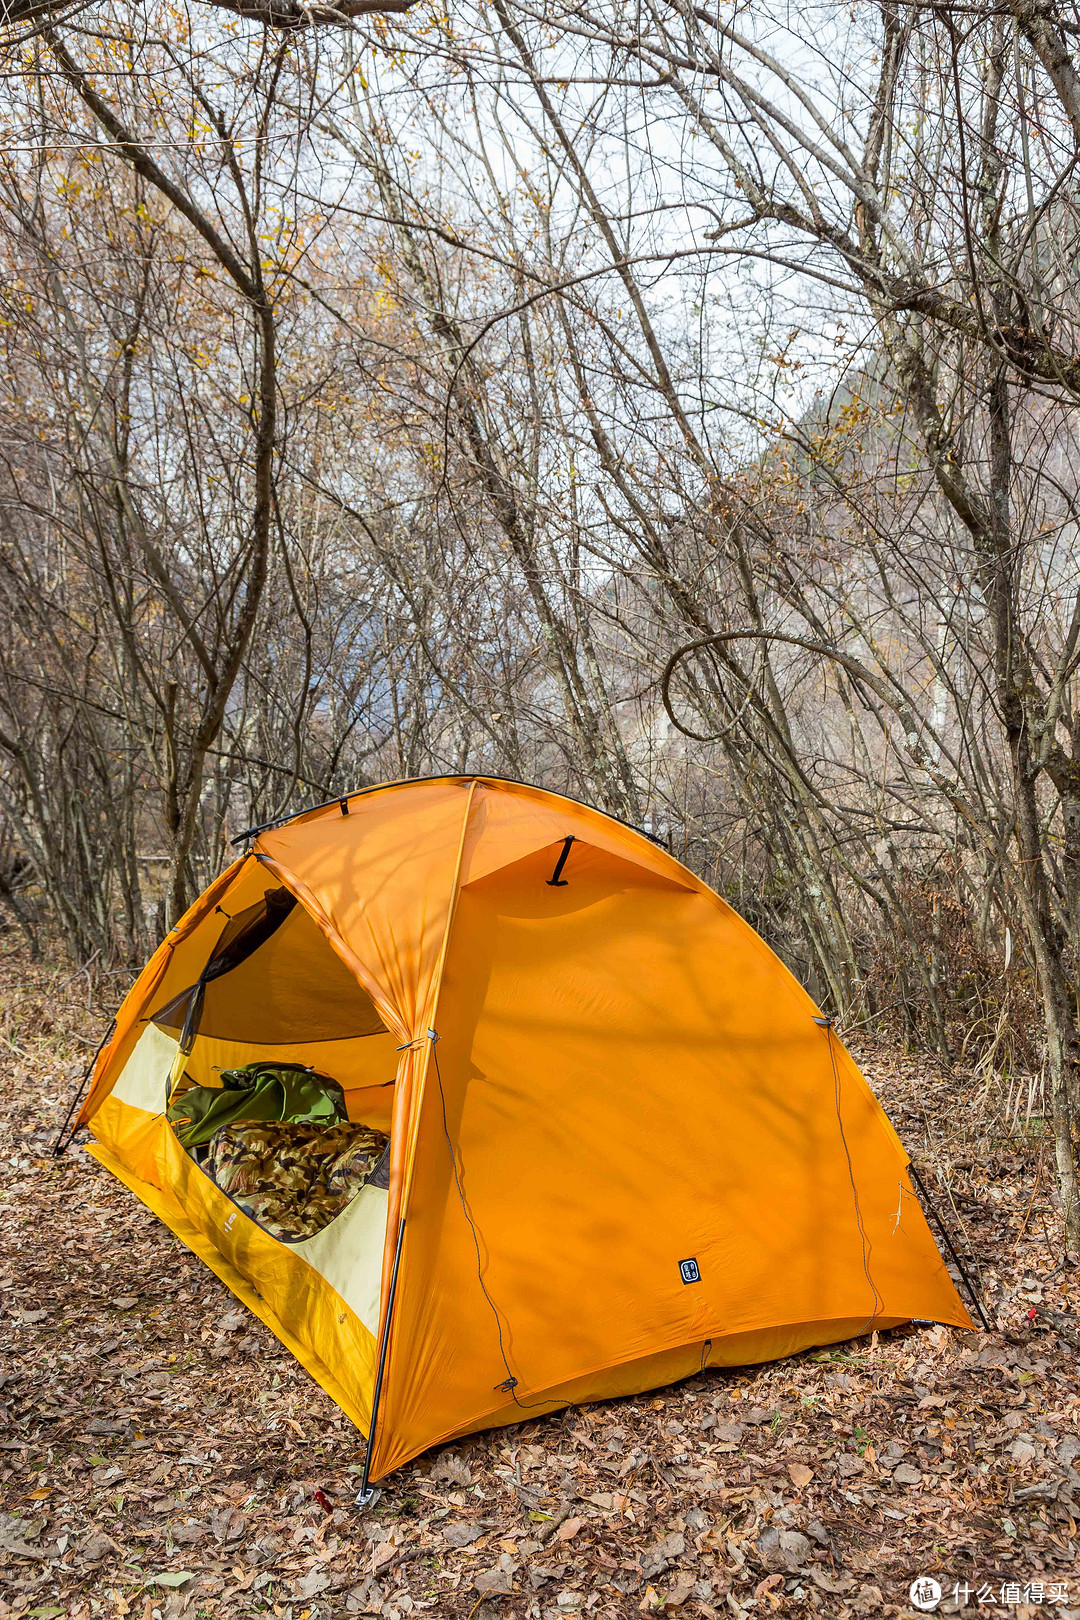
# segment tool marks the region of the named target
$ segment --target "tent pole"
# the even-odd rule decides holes
[[[991,1331],[991,1326],[983,1306],[981,1298],[956,1250],[950,1235],[930,1197],[923,1181],[913,1163],[909,1162],[908,1169],[928,1211],[932,1214],[948,1250],[966,1287],[983,1327],[987,1331]]]
[[[360,1508],[370,1505],[375,1498],[375,1489],[368,1484],[386,1361],[391,1320],[395,1298],[405,1225],[403,1216],[399,1224],[385,1319],[380,1347],[367,1444],[360,1490],[354,1502]]]
[[[275,830],[303,816],[338,805],[343,815],[347,815],[350,801],[388,788],[449,780],[495,782],[515,786],[536,786],[516,779],[486,774],[481,777],[464,775],[454,778],[436,776],[386,782],[354,790],[300,810],[288,813],[273,820],[247,828],[229,840],[230,847],[235,847],[265,831]],[[632,830],[669,853],[668,842],[654,833],[606,812],[598,812],[604,817]],[[571,803],[595,809],[581,800],[569,799]]]
[[[71,1143],[79,1126],[76,1126],[64,1141],[64,1135],[83,1098],[88,1083],[92,1076],[98,1059],[105,1046],[111,1041],[116,1030],[117,1020],[114,1015],[95,1052],[87,1064],[66,1117],[61,1125],[51,1151],[54,1158],[61,1157]]]

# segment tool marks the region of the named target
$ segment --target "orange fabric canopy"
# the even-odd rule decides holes
[[[372,1477],[378,1478],[435,1442],[565,1404],[655,1386],[707,1366],[755,1361],[916,1317],[971,1326],[910,1187],[906,1155],[858,1069],[801,987],[754,931],[699,879],[633,829],[563,797],[499,779],[459,777],[383,786],[267,830],[191,911],[152,960],[124,1004],[85,1108],[106,1159],[186,1240],[193,1225],[225,1280],[258,1290],[263,1315],[372,1438]],[[146,1119],[169,1044],[152,1014],[200,974],[232,904],[278,884],[295,894],[315,928],[295,923],[292,936],[311,956],[290,1000],[280,989],[286,930],[265,959],[277,988],[260,1047],[259,954],[214,985],[214,1024],[193,1059],[301,1049],[320,1068],[315,1032],[327,1023],[318,995],[320,957],[338,1021],[350,1005],[339,963],[360,983],[354,1046],[370,1054],[358,1067],[349,1111],[370,1119],[379,1095],[392,1133],[390,1192],[293,1251],[243,1226],[216,1188],[193,1178],[164,1119]]]

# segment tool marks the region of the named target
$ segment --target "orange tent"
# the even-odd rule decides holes
[[[365,1434],[372,1479],[446,1439],[578,1402],[654,1388],[709,1366],[753,1363],[918,1318],[971,1326],[911,1189],[907,1156],[859,1071],[803,989],[753,930],[698,878],[640,834],[596,810],[537,788],[485,777],[450,777],[376,787],[262,830],[169,934],[126,998],[80,1114],[98,1141],[91,1151],[157,1213],[265,1321]],[[213,1084],[216,1069],[272,1057],[308,1063],[341,1081],[350,1115],[391,1135],[389,1189],[367,1184],[327,1228],[300,1242],[281,1242],[250,1219],[186,1153],[164,1114],[171,1074]],[[282,888],[295,900],[284,922],[227,971],[209,972],[238,913],[259,917]],[[167,1007],[198,984],[202,1014],[185,1060]]]

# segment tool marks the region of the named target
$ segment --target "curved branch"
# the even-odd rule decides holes
[[[957,784],[938,768],[923,742],[925,736],[939,752],[944,753],[943,745],[930,724],[918,714],[910,702],[858,659],[825,643],[807,638],[759,629],[742,629],[714,633],[683,645],[669,658],[661,679],[661,696],[668,718],[679,732],[693,740],[705,743],[715,741],[722,733],[706,735],[693,732],[679,720],[672,706],[670,688],[676,669],[685,657],[706,647],[739,640],[756,640],[793,646],[831,660],[845,670],[853,680],[867,688],[900,720],[911,757],[971,827],[981,831],[981,826],[974,811],[960,793]]]

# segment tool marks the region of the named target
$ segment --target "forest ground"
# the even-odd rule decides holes
[[[758,1368],[716,1372],[644,1396],[578,1409],[441,1448],[397,1472],[367,1513],[353,1507],[361,1461],[359,1434],[278,1343],[152,1215],[77,1146],[56,1162],[49,1149],[101,1024],[86,977],[30,967],[8,946],[0,975],[0,1617],[125,1616],[146,1620],[273,1614],[283,1620],[414,1614],[490,1620],[666,1613],[686,1616],[915,1614],[907,1595],[914,1577],[932,1574],[945,1590],[939,1613],[1080,1615],[1080,1291],[1075,1274],[1057,1268],[1051,1148],[1037,1120],[1024,1131],[1005,1128],[1000,1094],[977,1079],[866,1041],[851,1044],[948,1220],[977,1262],[992,1333],[912,1326]]]

